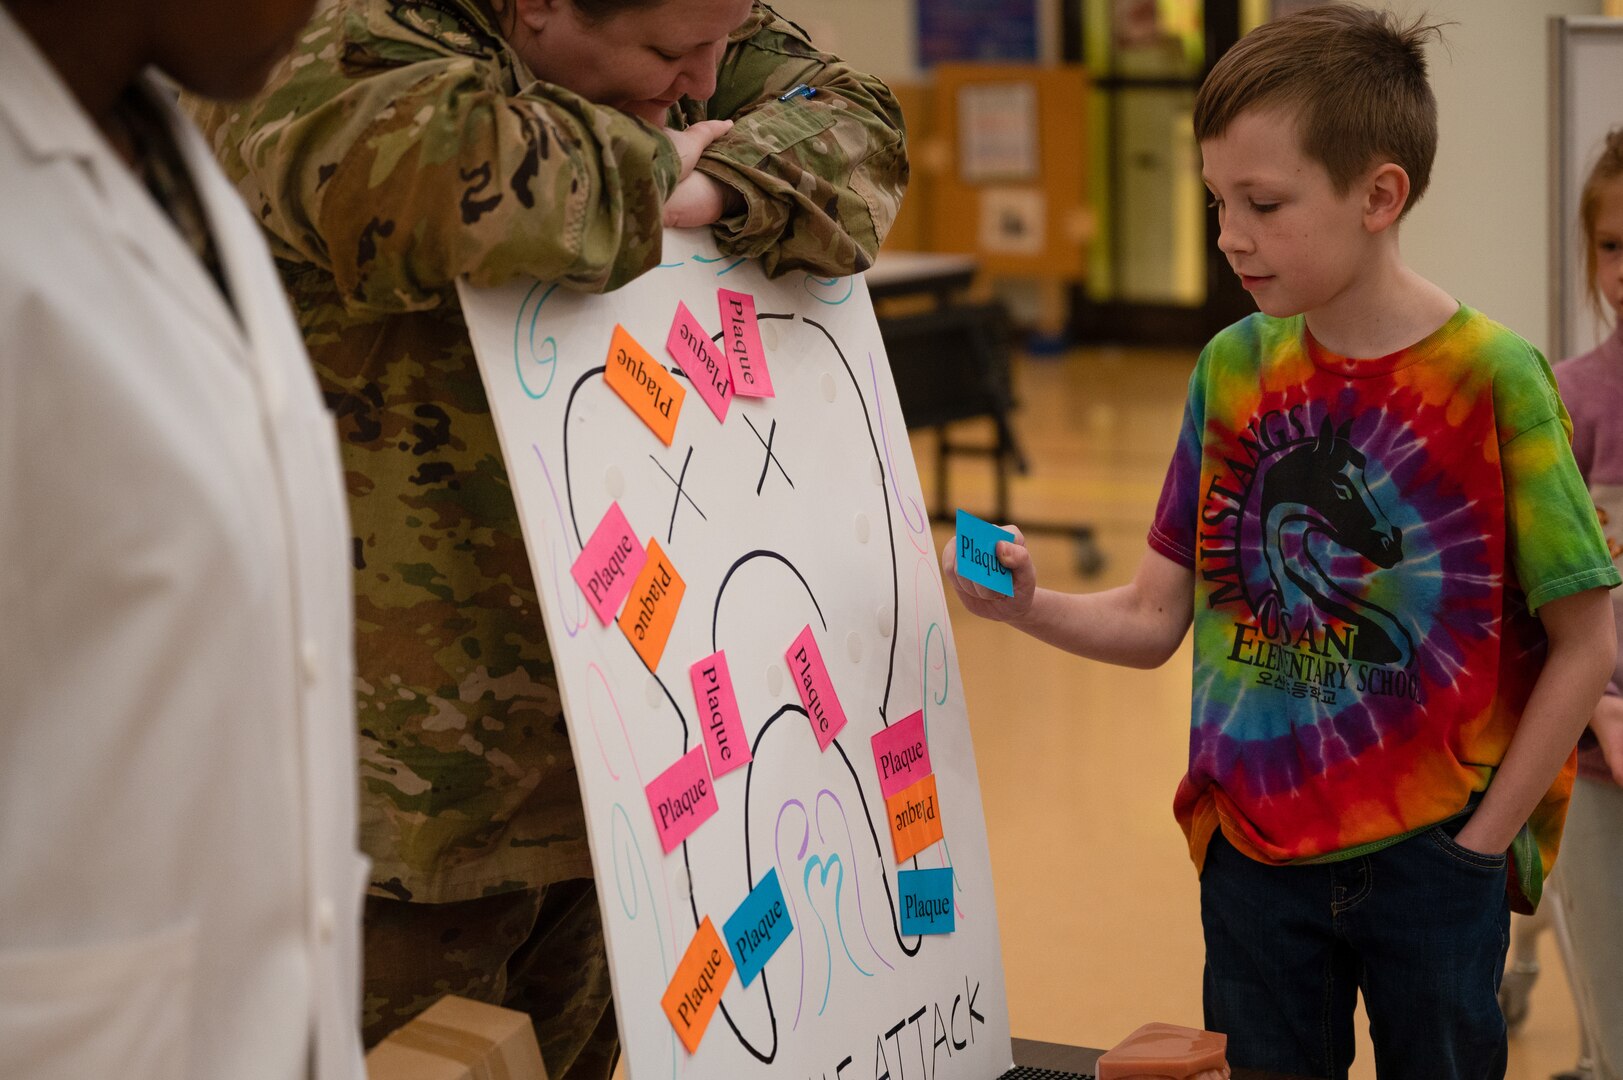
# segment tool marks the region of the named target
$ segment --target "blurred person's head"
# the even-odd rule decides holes
[[[539,79],[571,91],[595,103],[612,107],[657,125],[670,107],[683,98],[707,101],[715,91],[717,70],[730,34],[748,19],[753,0],[487,0],[512,48]]]
[[[160,69],[184,89],[206,97],[232,99],[249,97],[261,88],[273,67],[291,48],[318,0],[150,0],[138,4],[123,0],[82,0],[69,4],[54,0],[2,0],[77,94],[88,84],[116,81],[120,88],[148,64]]]
[[[1588,294],[1597,312],[1615,323],[1623,319],[1623,126],[1609,131],[1599,158],[1587,177],[1580,198],[1579,215],[1585,241]]]

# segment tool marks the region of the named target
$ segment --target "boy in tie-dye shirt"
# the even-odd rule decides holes
[[[948,547],[942,561],[969,609],[1096,660],[1153,667],[1173,654],[1193,621],[1195,654],[1190,760],[1174,802],[1202,880],[1206,1026],[1228,1033],[1230,1064],[1302,1075],[1344,1077],[1353,1057],[1352,1011],[1363,992],[1381,1076],[1434,1080],[1504,1076],[1506,1031],[1496,998],[1511,905],[1529,911],[1555,856],[1572,776],[1572,749],[1612,669],[1614,636],[1606,590],[1619,583],[1569,447],[1570,424],[1545,361],[1529,344],[1410,270],[1400,258],[1397,223],[1425,188],[1436,143],[1436,106],[1427,82],[1423,44],[1436,30],[1364,8],[1334,3],[1270,23],[1249,35],[1217,64],[1197,97],[1195,126],[1228,260],[1262,311],[1219,334],[1203,352],[1191,379],[1185,418],[1140,569],[1131,585],[1083,596],[1040,590],[1024,543],[998,545],[1016,588],[1007,600],[955,578]]]

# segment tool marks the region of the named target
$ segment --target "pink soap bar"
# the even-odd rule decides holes
[[[797,689],[821,750],[825,750],[845,724],[846,719],[814,637],[811,627],[807,625],[794,641],[785,654]]]
[[[876,733],[871,741],[882,794],[886,799],[919,781],[932,772],[921,710]]]
[[[688,377],[694,387],[719,420],[724,421],[734,390],[724,353],[706,333],[683,302],[679,301],[676,313],[667,340],[667,349]]]
[[[718,777],[752,760],[752,752],[745,734],[724,650],[720,650],[690,666],[690,676],[708,751],[712,775]]]
[[[1230,1076],[1226,1060],[1226,1035],[1165,1023],[1150,1023],[1141,1027],[1098,1059],[1096,1070],[1097,1080],[1217,1080]]]
[[[774,392],[759,332],[759,327],[753,297],[749,294],[718,288],[718,300],[723,328],[723,339],[735,394],[742,396],[773,397]]]
[[[697,746],[647,785],[646,794],[657,832],[665,853],[671,852],[701,824],[716,813],[718,806],[713,785],[706,764],[704,746]]]
[[[646,561],[646,552],[617,503],[612,503],[571,568],[572,575],[603,624],[612,622],[621,603],[628,593]]]

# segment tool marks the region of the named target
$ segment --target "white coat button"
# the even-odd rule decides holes
[[[307,638],[302,642],[301,655],[303,673],[307,684],[314,684],[320,676],[320,651],[316,641]]]
[[[319,938],[323,943],[330,942],[333,938],[336,928],[336,915],[334,905],[330,899],[323,898],[316,904],[316,927]]]

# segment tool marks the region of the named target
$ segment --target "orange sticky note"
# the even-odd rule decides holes
[[[668,447],[672,442],[677,421],[686,391],[671,373],[651,357],[622,325],[616,324],[605,364],[605,381],[637,414]]]
[[[885,800],[896,862],[900,863],[907,860],[943,837],[935,778],[933,773]]]
[[[685,591],[685,583],[655,540],[650,538],[647,548],[647,560],[632,587],[619,618],[620,627],[651,672],[656,670],[665,647]]]
[[[685,953],[662,999],[663,1008],[689,1053],[695,1052],[719,1003],[723,990],[735,971],[734,961],[715,929],[710,917],[706,916]]]

